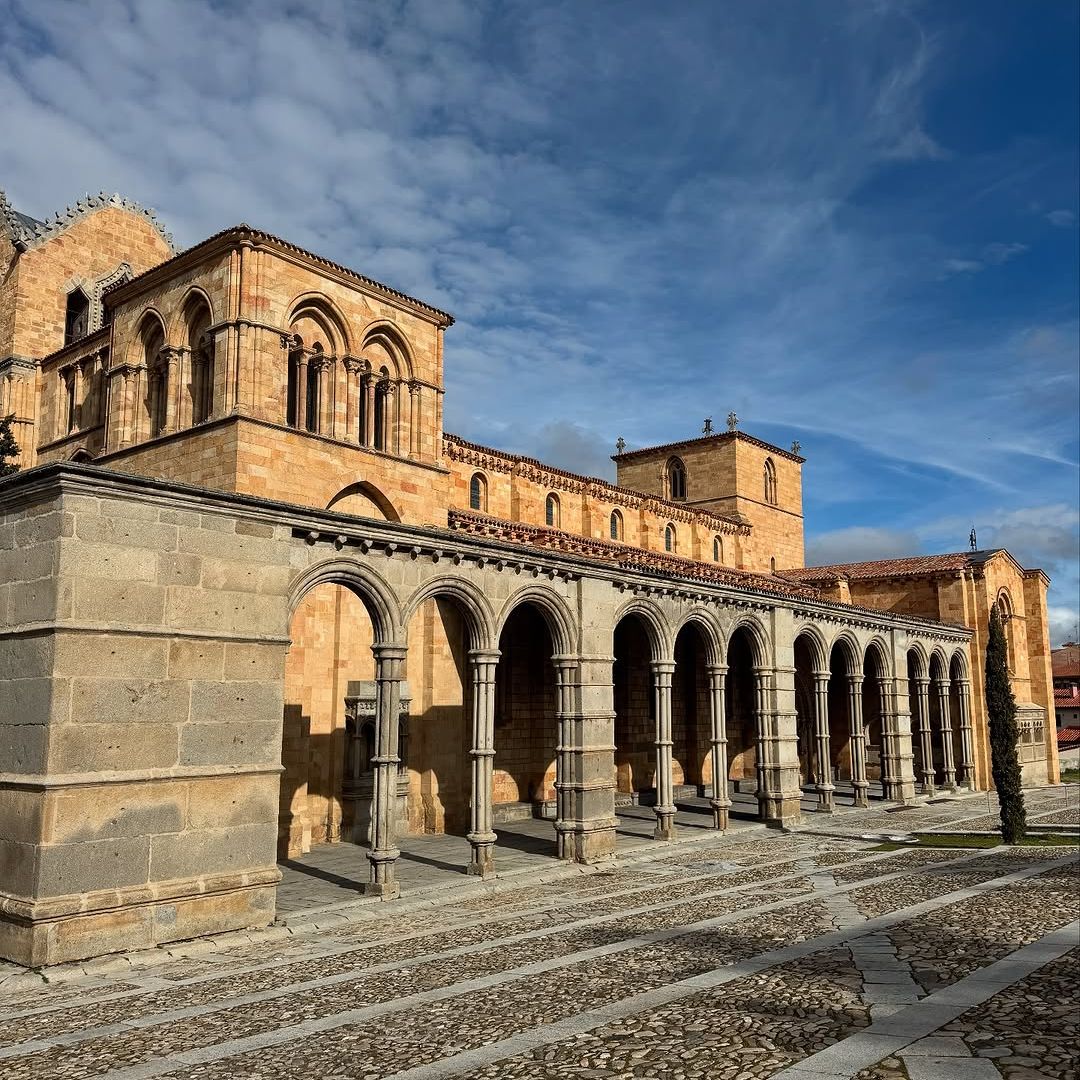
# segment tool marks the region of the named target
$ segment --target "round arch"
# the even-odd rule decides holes
[[[209,325],[213,325],[214,319],[214,308],[209,296],[203,288],[193,284],[184,295],[179,304],[174,310],[168,333],[168,340],[179,342],[187,340],[187,328],[191,321],[191,315],[196,308],[204,306],[209,316]]]
[[[309,567],[293,580],[288,593],[288,617],[286,625],[286,636],[294,613],[306,593],[320,584],[338,584],[352,591],[363,603],[372,621],[376,644],[403,642],[404,623],[397,600],[387,583],[367,566],[355,560],[339,557]]]
[[[928,666],[929,677],[933,680],[942,680],[948,678],[949,670],[949,664],[944,652],[939,645],[932,650],[929,657]]]
[[[360,481],[347,486],[334,495],[327,505],[326,510],[334,510],[336,506],[351,497],[359,496],[373,503],[387,521],[396,522],[402,521],[400,515],[392,503],[379,488],[367,481]],[[343,513],[350,511],[339,508],[336,512]]]
[[[510,617],[516,609],[525,604],[532,604],[538,609],[546,623],[554,645],[556,655],[569,656],[576,654],[577,650],[576,644],[577,638],[576,626],[572,613],[563,598],[543,586],[530,585],[512,595],[504,604],[495,621],[493,639],[498,642]]]
[[[320,327],[327,338],[327,346],[325,350],[328,354],[339,356],[351,351],[351,341],[346,320],[331,298],[320,292],[306,292],[295,297],[289,306],[286,326],[291,330],[297,322],[307,318]],[[304,340],[304,345],[310,347],[312,343]]]
[[[725,659],[729,652],[732,639],[739,630],[745,631],[749,639],[754,666],[758,668],[770,667],[767,631],[755,617],[748,615],[742,615],[731,628],[724,645]]]
[[[402,625],[406,633],[414,615],[427,600],[443,597],[452,599],[460,605],[464,612],[469,635],[469,648],[475,650],[493,650],[497,648],[498,638],[495,632],[495,621],[489,602],[484,594],[477,586],[462,578],[445,575],[427,581],[416,589],[403,607]]]
[[[828,671],[830,650],[823,634],[817,627],[811,624],[802,624],[796,628],[793,638],[793,647],[801,640],[807,641],[815,669],[818,673],[824,673]]]
[[[721,664],[722,649],[721,644],[723,634],[710,612],[704,608],[695,608],[688,612],[676,628],[672,636],[673,642],[677,641],[680,634],[685,628],[692,625],[698,629],[705,643],[705,660],[708,665],[717,665]]]
[[[830,642],[829,651],[830,667],[833,654],[838,649],[845,662],[848,674],[861,674],[863,670],[863,661],[864,651],[853,635],[846,631],[842,631]]]
[[[612,634],[626,616],[637,616],[645,627],[650,646],[651,660],[656,661],[673,659],[674,649],[674,641],[662,612],[652,602],[636,597],[622,605],[616,612],[612,624]]]
[[[866,674],[869,660],[872,654],[875,656],[881,674],[886,677],[891,678],[893,674],[887,647],[881,638],[874,636],[863,651],[863,661],[861,667],[862,673]]]
[[[949,664],[950,679],[959,679],[966,680],[969,678],[967,657],[963,650],[957,649],[953,651]]]
[[[398,377],[407,380],[414,378],[414,362],[412,351],[402,330],[390,320],[380,319],[369,324],[363,330],[361,352],[371,344],[379,344],[399,365]]]
[[[909,644],[906,654],[915,678],[928,678],[929,662],[925,648],[922,643],[917,641]]]
[[[160,333],[162,345],[167,344],[168,340],[165,320],[156,307],[150,305],[141,314],[138,321],[136,332],[133,336],[129,348],[129,361],[137,366],[143,362],[145,358],[146,345],[152,338],[155,333]]]

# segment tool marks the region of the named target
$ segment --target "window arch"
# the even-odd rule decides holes
[[[778,501],[777,488],[777,482],[775,466],[771,458],[767,458],[764,464],[764,490],[765,502],[772,505],[776,505]]]
[[[1015,633],[1012,625],[1013,613],[1012,601],[1007,589],[1003,589],[999,592],[996,604],[1006,643],[1007,661],[1010,674],[1015,670],[1015,664],[1014,641]]]
[[[668,497],[674,501],[684,501],[686,497],[686,469],[680,458],[672,458],[669,462],[667,468],[667,479]]]
[[[713,542],[713,561],[722,564],[724,560],[723,542],[721,536],[715,536]]]
[[[777,569],[776,558],[771,556],[770,561],[770,572],[775,574]]]
[[[160,435],[164,431],[170,389],[168,385],[168,366],[162,362],[162,355],[165,345],[165,337],[162,323],[151,314],[144,319],[141,331],[142,359],[146,374],[146,396],[145,405],[150,437]]]
[[[551,527],[559,527],[560,523],[560,503],[557,495],[553,493],[549,493],[546,498],[545,505],[545,520],[547,525]]]
[[[610,517],[610,538],[614,541],[621,541],[623,538],[623,521],[621,513],[617,510],[612,510]]]
[[[386,366],[382,366],[379,370],[377,378],[375,400],[374,425],[374,448],[383,451],[388,451],[388,437],[389,399],[391,392],[390,372]]]
[[[89,332],[90,310],[90,299],[81,287],[75,289],[68,294],[66,304],[64,345],[66,346],[86,336]]]
[[[664,547],[666,552],[675,553],[677,550],[677,535],[675,527],[672,523],[666,525],[664,532]]]
[[[474,473],[470,480],[469,503],[471,510],[486,512],[487,508],[487,485],[486,478],[480,473]]]
[[[303,339],[295,335],[288,356],[289,369],[288,376],[286,419],[288,425],[301,430],[318,431],[318,382],[319,376],[317,362],[322,354],[322,345],[317,341],[310,350],[305,348]]]
[[[191,422],[196,425],[209,419],[213,411],[214,369],[215,359],[213,335],[208,332],[212,321],[210,310],[205,301],[196,295],[189,303],[186,310],[186,332],[190,361],[190,374],[189,387],[191,410]]]

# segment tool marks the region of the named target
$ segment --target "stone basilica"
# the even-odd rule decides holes
[[[272,921],[279,863],[325,843],[354,842],[372,894],[394,897],[400,839],[421,833],[467,835],[473,875],[497,873],[500,826],[523,816],[550,821],[552,857],[593,863],[613,854],[619,805],[653,806],[657,842],[673,836],[677,804],[697,800],[716,829],[728,828],[733,792],[754,792],[760,819],[781,827],[845,804],[909,803],[944,789],[989,787],[991,773],[981,674],[988,616],[995,604],[1005,617],[1027,783],[1056,781],[1045,577],[998,549],[819,568],[803,567],[802,457],[736,429],[615,455],[616,483],[574,474],[443,432],[444,342],[451,315],[271,235],[240,224],[178,253],[152,214],[118,196],[92,197],[44,223],[17,211],[0,195],[0,416],[12,416],[21,470],[0,482],[0,956],[37,966]]]

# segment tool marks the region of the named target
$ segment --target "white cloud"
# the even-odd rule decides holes
[[[1075,642],[1080,640],[1078,629],[1080,625],[1080,604],[1075,604],[1071,607],[1059,605],[1048,605],[1048,618],[1050,626],[1051,648],[1059,647],[1067,641]]]
[[[1047,220],[1056,227],[1061,228],[1070,228],[1076,223],[1076,215],[1071,211],[1067,209],[1059,209],[1048,212],[1045,216]]]

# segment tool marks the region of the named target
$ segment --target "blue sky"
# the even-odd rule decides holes
[[[616,437],[635,447],[697,435],[704,417],[738,412],[744,429],[782,445],[802,442],[809,560],[820,562],[964,549],[969,529],[1051,574],[1055,640],[1072,632],[1078,609],[1078,9],[1074,2],[718,0],[661,5],[641,2],[261,0],[257,3],[0,0],[0,121],[6,146],[0,182],[20,209],[42,217],[87,191],[118,190],[156,208],[183,246],[240,220],[280,234],[456,313],[447,342],[447,429],[587,473],[609,476]]]

